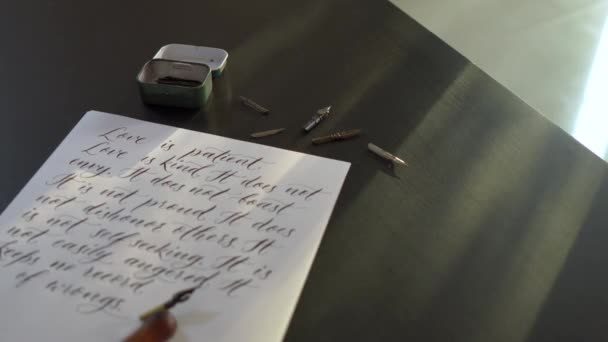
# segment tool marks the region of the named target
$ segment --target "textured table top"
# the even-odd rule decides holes
[[[265,144],[353,163],[286,337],[286,341],[591,341],[607,340],[608,289],[608,171],[605,163],[388,2],[356,0],[176,1],[83,1],[7,1],[0,12],[0,101],[2,113],[0,117],[0,208],[4,208],[87,110],[94,109],[239,139],[254,131],[286,126],[288,132],[260,141]],[[214,83],[213,100],[204,112],[187,112],[149,107],[141,103],[134,76],[163,44],[182,43],[225,48],[231,53],[225,75]],[[341,129],[362,128],[365,134],[357,140],[313,147],[299,129],[317,109],[332,104],[335,113],[314,131],[319,134]],[[392,169],[365,149],[370,141],[406,159],[411,167]],[[264,118],[238,104],[238,95],[249,96],[273,111]]]

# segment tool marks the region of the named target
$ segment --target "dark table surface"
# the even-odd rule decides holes
[[[285,126],[292,132],[263,140],[269,145],[347,161],[353,164],[286,337],[286,341],[608,341],[608,169],[603,162],[405,14],[383,0],[316,0],[76,1],[4,1],[0,8],[0,159],[0,209],[5,207],[86,111],[95,109],[239,139],[256,130]],[[141,103],[134,77],[144,62],[166,43],[183,43],[224,48],[231,53],[225,76],[215,82],[214,98],[204,112],[183,112],[147,107]],[[336,114],[316,130],[318,134],[337,129],[362,128],[366,135],[355,141],[313,147],[298,131],[315,110],[331,103]],[[365,150],[369,140],[407,159],[411,167],[392,170]],[[237,95],[247,95],[274,111],[265,119],[238,105]]]

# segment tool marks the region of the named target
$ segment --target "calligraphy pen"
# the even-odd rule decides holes
[[[178,304],[187,301],[198,287],[195,287],[187,289],[178,292],[173,295],[171,299],[160,305],[140,315],[140,320],[145,321],[156,314],[163,311],[168,310],[174,307]]]

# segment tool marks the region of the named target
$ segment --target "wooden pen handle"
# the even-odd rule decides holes
[[[315,144],[322,144],[334,141],[344,140],[356,137],[360,134],[361,130],[357,129],[354,129],[354,130],[339,132],[331,134],[326,136],[314,138],[312,139],[312,143]]]
[[[333,133],[332,135],[321,137],[313,138],[312,141],[313,144],[322,144],[330,142],[336,140],[333,136],[335,135]]]

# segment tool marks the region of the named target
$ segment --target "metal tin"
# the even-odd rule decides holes
[[[137,77],[141,95],[144,102],[148,104],[188,108],[200,108],[206,104],[211,94],[212,88],[211,70],[209,66],[205,64],[163,59],[154,59],[147,62],[142,68]],[[193,86],[188,86],[172,84],[160,84],[159,80],[167,77],[188,80],[188,82],[200,82],[200,84]]]
[[[199,63],[208,65],[211,69],[214,78],[221,76],[222,73],[227,63],[228,56],[228,52],[222,49],[217,48],[179,44],[169,44],[162,47],[156,54],[153,59],[164,59],[188,62],[193,63]]]

